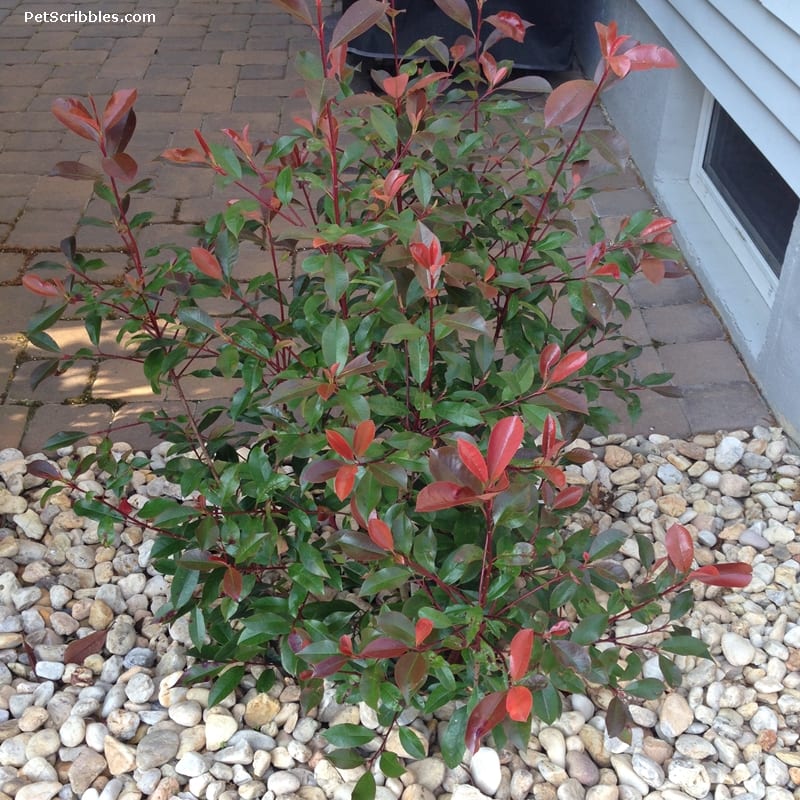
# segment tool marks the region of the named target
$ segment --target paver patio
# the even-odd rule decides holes
[[[156,242],[188,237],[189,226],[222,207],[224,195],[212,186],[210,173],[151,162],[164,148],[191,145],[195,127],[212,137],[220,128],[246,125],[266,136],[291,129],[297,101],[291,97],[300,84],[288,67],[294,54],[311,44],[307,29],[267,0],[155,0],[114,3],[114,13],[155,13],[154,24],[41,23],[26,21],[25,12],[42,12],[42,3],[25,0],[0,0],[0,113],[0,447],[18,447],[32,453],[54,432],[76,426],[91,432],[131,423],[136,412],[157,405],[139,371],[121,368],[121,362],[85,364],[62,378],[50,378],[34,392],[28,379],[42,353],[22,336],[28,317],[44,304],[20,284],[25,270],[43,257],[58,258],[58,241],[76,231],[77,220],[90,204],[91,184],[46,177],[53,162],[85,156],[74,136],[67,136],[48,110],[54,98],[67,95],[105,97],[117,88],[138,88],[138,124],[133,146],[144,175],[153,175],[158,188],[144,202],[157,213],[145,239]],[[616,430],[632,433],[658,432],[678,437],[770,422],[770,413],[693,276],[652,285],[637,277],[628,289],[635,311],[626,328],[645,349],[636,372],[671,371],[682,396],[670,399],[648,391],[642,397],[643,414],[635,423],[623,418]],[[631,163],[623,173],[606,182],[606,188],[577,211],[579,228],[594,212],[608,225],[651,202]],[[103,228],[83,228],[78,236],[79,249],[99,252],[119,245]],[[222,382],[213,389],[198,382],[195,401],[229,396],[233,386]],[[141,446],[151,441],[142,428],[124,427],[116,437]],[[56,339],[76,342],[82,337],[78,324],[66,321]],[[97,10],[86,2],[61,2],[59,12]],[[122,268],[121,255],[103,253],[113,272]],[[258,252],[249,253],[248,269],[257,268]],[[595,125],[607,124],[598,114]]]

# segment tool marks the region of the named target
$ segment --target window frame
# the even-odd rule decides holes
[[[740,262],[744,267],[750,280],[766,302],[771,306],[776,298],[779,279],[754,242],[732,209],[717,188],[703,166],[711,127],[715,99],[711,93],[706,90],[702,104],[689,178],[689,184],[695,192],[711,218]]]

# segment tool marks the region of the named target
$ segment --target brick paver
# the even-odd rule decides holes
[[[136,363],[110,360],[81,365],[63,378],[51,377],[33,391],[28,380],[41,359],[54,357],[19,336],[44,301],[20,286],[23,272],[39,259],[60,260],[59,241],[72,232],[81,213],[106,217],[106,204],[90,199],[91,184],[47,177],[55,160],[80,159],[93,164],[90,144],[65,133],[48,110],[56,97],[94,95],[101,103],[116,88],[135,87],[139,91],[137,132],[131,149],[139,161],[141,175],[155,177],[157,188],[139,206],[157,213],[142,238],[145,245],[175,240],[191,245],[189,226],[222,209],[229,193],[215,188],[211,174],[152,161],[167,147],[195,146],[194,128],[218,141],[221,127],[240,129],[249,122],[254,135],[267,138],[292,129],[292,116],[305,106],[294,94],[303,86],[288,66],[293,55],[311,43],[305,28],[266,0],[154,0],[113,10],[154,12],[155,24],[28,24],[22,14],[32,6],[25,0],[6,0],[0,13],[0,47],[5,54],[0,93],[0,287],[0,447],[19,446],[32,453],[55,431],[72,428],[93,432],[121,426],[118,436],[141,448],[155,443],[150,433],[135,423],[141,411],[165,406],[172,415],[183,411],[170,394],[154,398]],[[624,418],[617,431],[682,435],[725,428],[746,427],[769,418],[769,413],[695,279],[691,276],[654,285],[637,277],[625,294],[635,307],[622,332],[644,348],[633,369],[637,376],[671,370],[678,397],[664,397],[649,391],[642,393],[643,414],[635,424]],[[599,193],[576,204],[573,216],[585,234],[595,213],[612,235],[626,216],[653,203],[632,168],[602,175],[596,182]],[[119,250],[119,240],[107,229],[85,226],[78,235],[79,247],[105,259],[109,266],[97,274],[104,281],[121,277],[126,258]],[[197,378],[187,382],[192,402],[223,402],[236,389],[236,382]],[[62,347],[74,349],[89,344],[83,325],[65,317],[51,334]],[[236,274],[249,277],[269,269],[267,253],[243,242]],[[125,353],[114,337],[119,323],[107,324],[101,344],[106,355]],[[288,252],[280,265],[280,278],[290,280],[297,266]],[[58,11],[89,10],[84,0],[57,3]],[[588,124],[600,130],[609,126],[601,112],[593,110]],[[208,301],[209,313],[225,313],[230,303]],[[621,402],[611,396],[607,407],[622,412]]]

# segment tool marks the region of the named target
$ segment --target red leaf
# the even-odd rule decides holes
[[[55,117],[67,128],[83,138],[97,142],[99,141],[99,127],[83,104],[73,99],[57,98],[51,106],[51,110]]]
[[[467,487],[444,481],[438,481],[423,488],[417,497],[416,510],[421,513],[441,510],[465,504],[475,500],[477,496],[473,490]]]
[[[354,653],[352,646],[352,639],[350,635],[341,635],[339,641],[339,650],[341,654],[350,657],[352,657]]]
[[[656,236],[670,229],[675,224],[675,220],[668,218],[660,218],[654,220],[645,227],[639,236],[644,239]]]
[[[672,52],[665,48],[654,44],[642,44],[629,48],[624,54],[626,58],[630,61],[630,69],[633,71],[639,71],[652,69],[671,68],[676,68],[678,64],[676,59]]]
[[[382,88],[391,98],[396,99],[400,98],[403,94],[409,81],[409,75],[406,73],[401,73],[395,76],[389,76],[385,78],[382,84]]]
[[[379,547],[390,552],[394,550],[394,544],[392,532],[388,524],[372,515],[368,521],[368,533],[371,540]]]
[[[528,720],[532,709],[533,699],[531,692],[527,687],[521,686],[514,686],[509,689],[506,699],[506,709],[510,718],[517,722],[524,722]]]
[[[356,428],[354,436],[353,450],[356,456],[362,457],[374,440],[376,428],[374,422],[370,420],[366,420],[358,424]]]
[[[418,620],[415,627],[415,643],[416,647],[420,647],[428,637],[432,631],[434,626],[431,620],[423,617]]]
[[[223,276],[223,272],[220,264],[216,256],[206,249],[198,246],[191,248],[190,253],[192,262],[200,272],[213,279],[221,280]]]
[[[113,127],[116,123],[120,121],[133,105],[137,97],[137,89],[123,89],[115,92],[111,95],[103,112],[102,119],[103,130],[107,130]]]
[[[339,455],[344,458],[351,460],[355,460],[355,454],[352,448],[342,434],[334,430],[327,430],[326,435],[327,441],[330,447]]]
[[[512,681],[519,681],[528,671],[534,639],[534,630],[523,628],[515,634],[510,645],[509,672]]]
[[[298,654],[311,642],[310,638],[306,632],[301,630],[293,630],[287,637],[287,643],[294,654]]]
[[[489,439],[487,458],[488,462],[490,481],[495,481],[501,476],[521,445],[524,435],[524,426],[519,416],[513,416],[502,419],[493,427]]]
[[[105,642],[108,630],[100,630],[80,639],[70,642],[65,651],[63,656],[63,660],[65,664],[69,663],[82,664],[87,656],[102,652]]]
[[[434,0],[436,4],[440,9],[445,14],[460,25],[472,31],[472,15],[466,0]]]
[[[118,153],[110,157],[104,158],[100,162],[103,170],[110,178],[132,182],[136,176],[138,170],[138,166],[136,162],[131,156],[126,153]]]
[[[664,260],[655,258],[643,258],[640,263],[640,269],[645,276],[651,283],[655,285],[659,284],[665,275],[665,264]]]
[[[592,80],[579,79],[565,82],[556,88],[548,97],[545,104],[545,123],[547,127],[560,126],[573,119],[586,110],[593,101],[597,87]]]
[[[612,262],[608,262],[599,266],[599,267],[591,272],[595,276],[611,276],[616,279],[620,279],[620,270],[618,265]]]
[[[353,488],[358,467],[355,465],[343,465],[338,471],[334,480],[334,490],[339,500],[344,501],[350,494]]]
[[[123,497],[120,501],[118,505],[118,510],[123,514],[127,516],[131,514],[135,510],[131,504],[127,499]]]
[[[557,363],[561,356],[561,350],[558,344],[554,343],[549,343],[542,349],[539,360],[539,371],[542,378],[546,381],[552,367]]]
[[[350,659],[347,657],[339,655],[340,656],[332,656],[323,660],[314,667],[311,677],[316,678],[323,678],[331,676],[340,670]]]
[[[233,599],[238,601],[240,599],[243,586],[242,574],[235,567],[231,566],[227,568],[223,578],[222,587],[224,594]]]
[[[741,562],[735,562],[701,567],[689,574],[690,579],[698,580],[706,584],[723,587],[740,588],[748,586],[752,577],[752,565]]]
[[[506,707],[505,703],[507,692],[502,692],[493,692],[485,696],[474,708],[468,719],[465,738],[467,748],[473,755],[478,749],[482,739],[506,717]]]
[[[604,58],[608,57],[611,53],[611,45],[617,40],[617,23],[613,21],[607,26],[599,22],[595,22],[595,27],[597,32],[599,45],[601,53]]]
[[[558,489],[563,489],[566,485],[566,475],[560,468],[552,466],[545,466],[539,468],[549,482]]]
[[[26,273],[22,278],[22,285],[27,289],[35,294],[46,297],[57,297],[63,295],[63,288],[53,282],[43,280],[37,275],[33,273]]]
[[[550,378],[550,382],[555,383],[559,383],[582,368],[586,363],[588,359],[588,352],[582,351],[577,351],[565,355],[552,371]]]
[[[71,161],[63,161],[55,164],[50,171],[50,176],[62,177],[74,180],[98,180],[101,176],[99,172],[92,168],[79,162]]]
[[[483,456],[475,445],[468,441],[460,438],[457,441],[457,447],[460,458],[466,468],[477,478],[484,484],[488,483],[489,477],[487,465]]]
[[[334,29],[329,47],[333,49],[347,43],[379,22],[385,16],[385,5],[377,0],[356,0],[342,15]]]
[[[571,486],[559,492],[556,496],[551,506],[552,510],[557,510],[572,507],[581,501],[583,494],[583,489],[579,486]]]
[[[398,640],[387,637],[379,637],[368,643],[360,652],[359,657],[384,659],[385,658],[396,658],[408,652],[409,648],[407,644]]]
[[[665,535],[665,545],[670,563],[673,565],[678,572],[683,573],[687,572],[691,567],[694,555],[694,548],[692,536],[688,530],[683,526],[677,523],[670,526]]]
[[[162,152],[160,157],[169,161],[176,163],[206,163],[206,157],[203,152],[194,148],[172,148]]]
[[[41,459],[30,462],[27,467],[27,472],[36,477],[48,480],[57,480],[61,478],[61,473],[58,468],[48,461]]]
[[[524,21],[516,12],[501,11],[497,14],[495,14],[485,17],[486,21],[493,25],[502,35],[520,43],[524,42],[526,32],[527,28],[531,27],[531,23]]]

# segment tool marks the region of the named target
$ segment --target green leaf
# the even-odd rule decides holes
[[[631,682],[624,687],[624,691],[629,694],[645,699],[651,700],[660,697],[663,693],[665,689],[664,685],[662,681],[654,678],[645,678]]]
[[[433,192],[433,182],[429,173],[423,169],[417,166],[412,178],[412,183],[416,196],[423,208],[427,208],[431,200]]]
[[[465,741],[468,718],[468,706],[463,705],[455,710],[446,726],[445,730],[440,739],[440,745],[442,756],[447,766],[453,769],[461,763],[466,749]]]
[[[376,792],[376,782],[372,772],[367,771],[359,779],[353,789],[351,796],[351,800],[375,800]]]
[[[194,330],[198,330],[213,336],[219,335],[213,319],[209,314],[201,309],[192,307],[180,308],[178,314],[178,318],[186,327]]]
[[[557,719],[561,712],[562,704],[561,698],[557,690],[550,683],[542,689],[533,690],[533,703],[534,713],[539,719],[548,724],[552,723]]]
[[[88,435],[86,431],[74,431],[70,432],[59,432],[48,438],[42,446],[42,450],[49,451],[56,450],[76,443]]]
[[[393,149],[396,147],[398,137],[396,120],[381,109],[373,108],[370,112],[370,125],[382,140],[387,147]]]
[[[425,332],[411,323],[403,322],[391,326],[386,332],[383,337],[384,344],[397,344],[404,341],[411,341],[419,339],[425,336]]]
[[[37,347],[50,352],[60,353],[61,349],[55,340],[48,334],[43,331],[31,331],[26,334],[29,341]]]
[[[671,601],[669,615],[671,621],[683,618],[691,609],[694,603],[694,593],[690,588],[680,593]]]
[[[405,765],[401,763],[397,755],[394,753],[386,751],[381,756],[379,763],[381,771],[386,777],[400,778],[406,771]]]
[[[286,206],[290,205],[293,197],[293,171],[291,166],[286,166],[279,173],[275,183],[275,194],[282,204]]]
[[[237,688],[245,673],[245,667],[241,665],[231,667],[221,674],[214,683],[209,695],[208,704],[209,708],[220,703],[226,697]]]
[[[334,725],[322,734],[330,743],[339,748],[347,748],[363,746],[369,742],[376,736],[375,732],[361,725],[348,723]]]
[[[664,651],[678,655],[691,655],[706,658],[710,658],[710,654],[707,645],[701,640],[688,635],[672,635],[661,643],[660,648]]]
[[[347,748],[349,749],[338,749],[325,754],[325,758],[329,761],[336,767],[340,769],[352,769],[360,767],[364,764],[364,757],[358,753],[355,749]]]
[[[368,576],[357,593],[361,596],[366,596],[397,588],[409,581],[409,572],[407,568],[396,566],[384,568]]]
[[[46,328],[51,327],[54,323],[60,319],[67,307],[66,303],[55,306],[48,306],[33,314],[29,319],[27,329],[29,333],[39,332]]]
[[[582,645],[586,645],[593,644],[602,637],[608,626],[608,614],[601,613],[587,616],[579,622],[573,630],[570,638],[572,642]]]
[[[409,359],[409,364],[412,376],[414,380],[418,385],[422,385],[427,375],[430,359],[428,343],[427,338],[421,338],[407,343]]]
[[[445,401],[435,405],[434,410],[439,416],[451,422],[456,425],[468,427],[480,426],[483,422],[481,415],[471,406],[467,403],[462,403],[450,401]]]
[[[593,537],[588,551],[591,559],[599,559],[604,558],[617,552],[627,538],[626,534],[619,530],[611,528],[599,533]]]
[[[336,317],[327,325],[322,334],[322,348],[324,364],[329,367],[336,363],[342,368],[348,360],[348,355],[350,344],[349,332],[346,325],[340,318]]]
[[[426,758],[426,752],[417,732],[413,729],[401,726],[398,730],[400,742],[402,746],[409,754],[413,758],[418,760]]]

